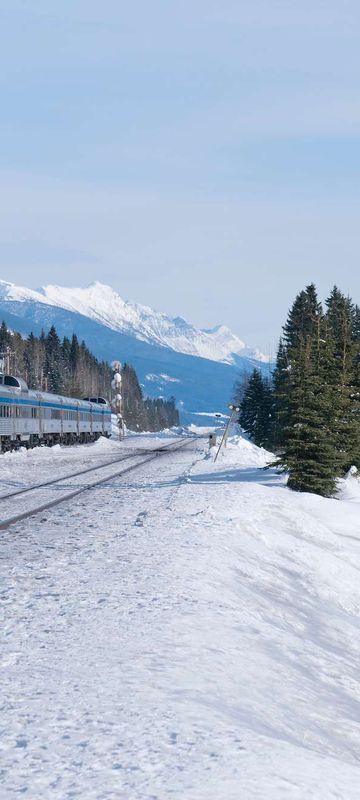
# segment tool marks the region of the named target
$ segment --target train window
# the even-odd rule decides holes
[[[15,416],[18,418],[25,418],[23,419],[29,418],[30,414],[29,413],[29,408],[27,407],[20,406],[16,406],[14,410],[15,410]]]
[[[7,376],[4,376],[4,385],[9,386],[20,388],[21,388],[20,382],[14,377],[9,375],[5,375]]]

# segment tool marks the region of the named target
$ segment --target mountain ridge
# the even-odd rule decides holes
[[[96,357],[110,362],[115,359],[132,364],[136,371],[145,394],[150,397],[161,396],[168,399],[175,394],[183,424],[195,423],[204,425],[206,415],[212,420],[214,409],[223,413],[227,413],[227,405],[231,398],[235,381],[241,380],[253,370],[255,366],[265,372],[270,369],[269,364],[241,354],[234,354],[232,362],[206,358],[202,355],[177,350],[154,338],[150,341],[134,335],[133,329],[117,330],[106,324],[98,309],[97,318],[86,315],[84,306],[71,310],[59,304],[59,298],[51,297],[2,281],[0,285],[0,316],[10,328],[26,336],[31,332],[40,335],[42,328],[46,333],[53,324],[60,337],[76,334],[80,340],[84,340]],[[222,329],[221,335],[228,336]]]
[[[216,361],[235,364],[237,356],[247,357],[266,363],[269,359],[256,348],[249,347],[225,325],[220,325],[207,329],[199,329],[180,316],[173,317],[144,305],[123,300],[119,294],[109,286],[98,281],[93,282],[86,287],[65,287],[49,284],[36,290],[19,287],[12,283],[1,280],[0,285],[0,296],[3,301],[32,301],[62,308],[95,319],[107,327],[130,335],[141,340],[161,345],[182,353],[201,357]]]

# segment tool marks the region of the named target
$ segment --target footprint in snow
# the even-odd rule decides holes
[[[140,512],[137,517],[134,524],[135,526],[142,527],[144,523],[144,521],[148,513],[147,511],[142,511],[144,512]]]

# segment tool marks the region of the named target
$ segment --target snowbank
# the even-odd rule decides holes
[[[276,456],[263,448],[259,448],[242,435],[229,436],[226,447],[221,448],[218,459],[219,464],[224,463],[236,466],[252,466],[265,467],[274,461]]]
[[[355,502],[360,502],[360,476],[356,468],[352,467],[349,471],[345,479],[338,481],[338,488],[339,486],[338,497],[339,499],[348,500]]]
[[[66,797],[157,800],[355,800],[360,797],[360,679],[360,513],[358,481],[353,471],[341,485],[341,500],[291,492],[275,469],[262,469],[272,456],[236,435],[216,463],[207,457],[207,442],[194,440],[188,448],[156,460],[46,517],[42,524],[33,519],[0,540],[7,619],[2,655],[4,695],[12,699],[2,710],[4,798],[25,792],[29,800],[62,800]],[[151,446],[155,439],[142,437],[141,446]]]

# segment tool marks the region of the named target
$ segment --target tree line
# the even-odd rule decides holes
[[[0,328],[0,354],[4,355],[4,365],[6,370],[23,378],[31,389],[74,397],[96,397],[100,396],[110,399],[110,391],[112,372],[110,365],[105,361],[100,361],[90,352],[84,341],[80,342],[74,333],[71,338],[65,337],[61,340],[53,325],[46,335],[43,331],[38,338],[31,333],[26,339],[18,333],[9,330],[3,321]],[[175,404],[175,399],[165,400],[163,398],[145,399],[135,371],[130,365],[125,364],[122,369],[123,414],[128,429],[143,431],[156,431],[179,425],[179,414]]]
[[[351,466],[360,467],[360,309],[335,286],[323,306],[319,301],[315,285],[311,284],[298,294],[289,312],[279,345],[275,367],[271,377],[266,378],[256,369],[240,393],[237,387],[237,399],[241,408],[239,422],[255,444],[266,447],[276,453],[276,465],[288,472],[288,486],[294,490],[314,492],[324,496],[331,496],[335,493],[337,478],[345,475]]]
[[[139,430],[153,432],[180,425],[179,413],[176,407],[174,396],[167,400],[161,397],[153,399],[145,398],[136,373],[133,367],[125,363],[122,369],[122,384],[123,406],[124,419],[128,428],[132,430]]]

